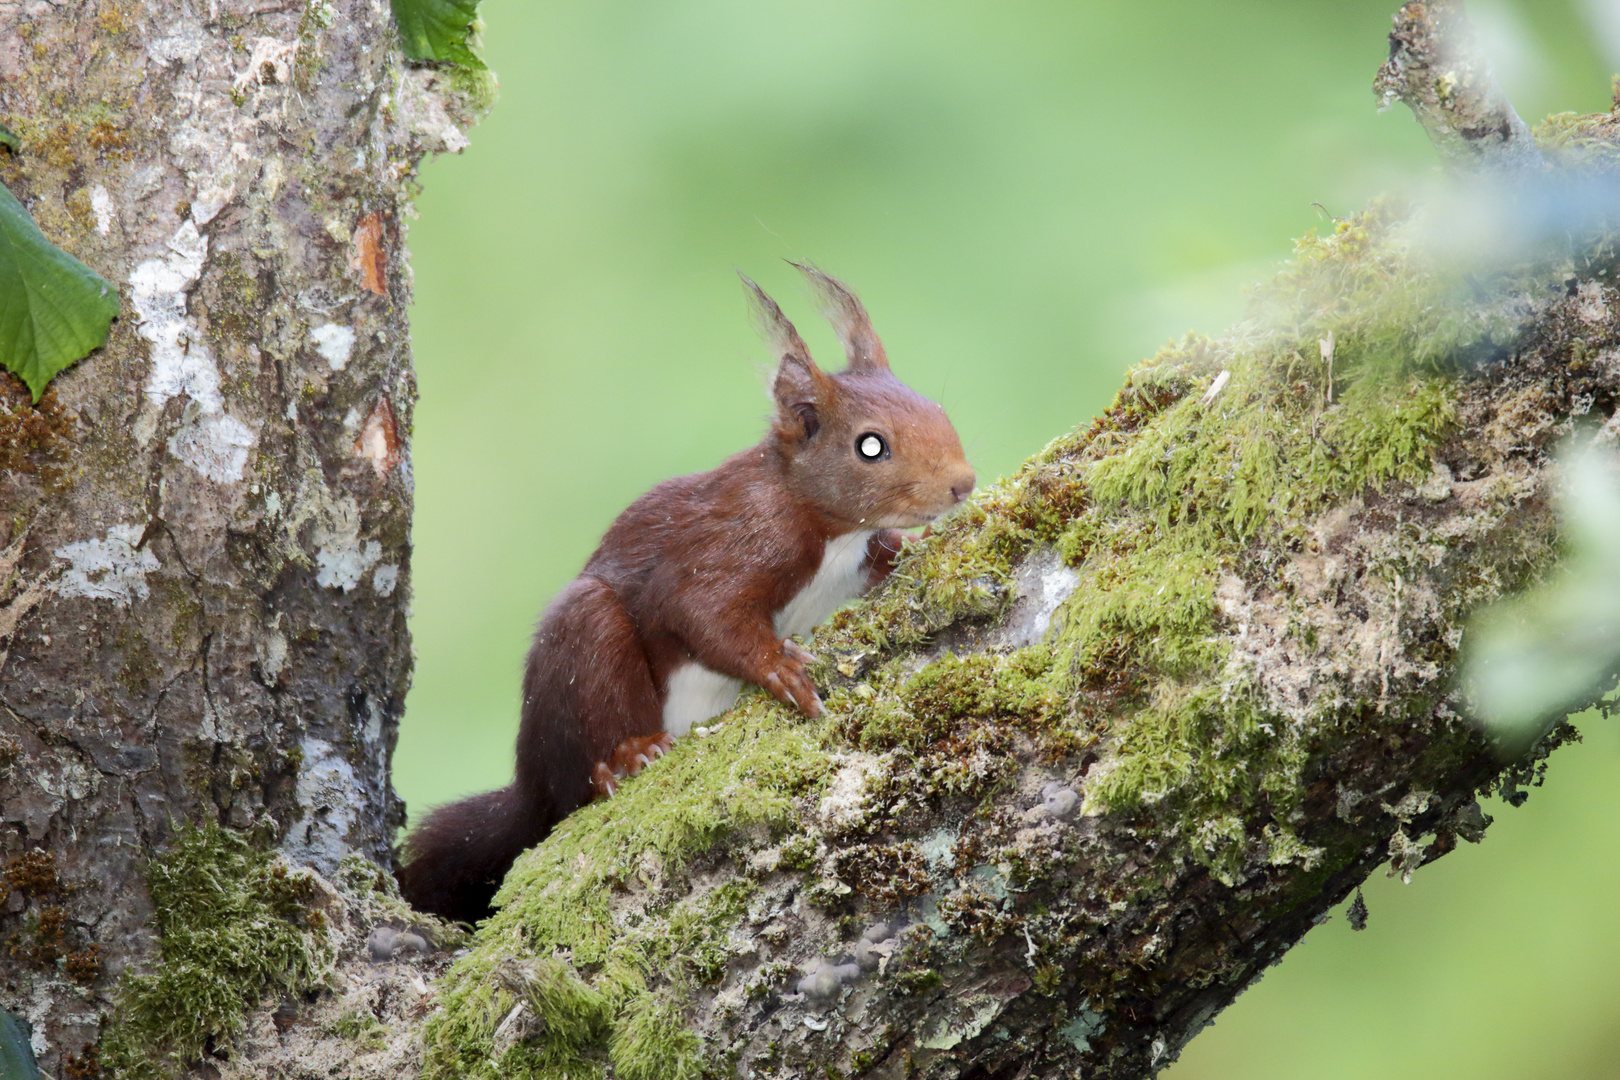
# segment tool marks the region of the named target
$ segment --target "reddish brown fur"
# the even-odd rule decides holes
[[[813,716],[822,706],[804,666],[809,654],[776,636],[772,619],[816,576],[828,541],[856,530],[873,529],[865,564],[868,587],[886,577],[901,546],[900,528],[924,524],[965,499],[975,479],[944,411],[895,379],[862,306],[842,285],[812,269],[803,268],[822,295],[851,362],[846,371],[830,375],[817,368],[790,322],[751,281],[760,315],[777,349],[776,420],[764,441],[709,472],[668,480],[637,500],[615,520],[579,577],[554,600],[541,619],[528,657],[514,783],[507,788],[436,809],[405,844],[412,859],[398,872],[403,895],[416,907],[462,920],[480,918],[511,860],[545,836],[558,820],[669,744],[662,732],[664,699],[672,673],[688,661],[762,687]],[[885,438],[891,457],[871,463],[855,454],[856,439],[871,431]]]

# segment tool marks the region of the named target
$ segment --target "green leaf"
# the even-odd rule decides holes
[[[404,52],[409,59],[451,62],[478,69],[486,67],[468,45],[469,25],[475,20],[478,0],[392,0],[393,13],[400,32]]]
[[[15,152],[20,150],[20,141],[18,136],[3,124],[0,124],[0,143],[8,147]]]
[[[0,366],[18,375],[29,388],[36,403],[53,377],[105,342],[111,320],[118,314],[119,302],[116,289],[78,260],[47,241],[26,211],[4,185],[0,185]]]

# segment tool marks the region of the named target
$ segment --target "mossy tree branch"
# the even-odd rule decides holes
[[[816,635],[830,718],[813,726],[758,698],[676,751],[611,802],[579,813],[509,875],[499,912],[445,982],[442,1012],[428,1025],[428,1075],[667,1077],[731,1071],[755,1077],[885,1076],[1148,1076],[1382,862],[1404,875],[1484,831],[1480,792],[1520,790],[1533,766],[1506,770],[1464,716],[1452,687],[1463,624],[1478,606],[1537,577],[1557,551],[1557,525],[1545,503],[1548,448],[1584,409],[1612,413],[1620,383],[1615,291],[1586,275],[1615,266],[1607,239],[1572,280],[1563,261],[1514,267],[1473,302],[1404,243],[1404,218],[1373,211],[1303,243],[1298,264],[1273,285],[1271,314],[1219,340],[1190,339],[1135,369],[1113,407],[1091,427],[1062,438],[909,555],[888,590]]]
[[[1407,212],[1380,206],[1301,242],[1296,262],[1263,293],[1252,320],[1217,340],[1191,338],[1137,367],[1103,418],[1057,441],[909,554],[884,592],[815,635],[829,719],[813,726],[758,697],[603,804],[580,813],[516,866],[472,952],[450,971],[428,1032],[427,1076],[799,1077],[1146,1077],[1169,1062],[1206,1023],[1381,863],[1406,876],[1487,827],[1477,796],[1493,789],[1516,799],[1563,730],[1548,735],[1530,761],[1505,768],[1464,714],[1454,686],[1464,628],[1473,611],[1544,573],[1559,549],[1558,524],[1547,505],[1549,448],[1585,415],[1614,416],[1620,388],[1615,235],[1602,229],[1462,273],[1422,245],[1423,230]],[[1602,173],[1612,161],[1614,117],[1559,122],[1560,145],[1585,147],[1558,167]],[[1526,132],[1511,131],[1472,160],[1539,159]]]

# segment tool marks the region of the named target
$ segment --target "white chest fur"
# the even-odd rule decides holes
[[[837,537],[826,544],[821,564],[812,580],[797,593],[774,617],[774,628],[779,638],[805,634],[828,617],[841,606],[864,591],[866,575],[866,554],[872,531],[864,530]]]
[[[778,638],[804,634],[831,615],[838,607],[862,593],[866,578],[866,553],[872,531],[858,531],[828,541],[817,574],[774,617],[774,628]],[[742,686],[740,681],[713,671],[696,662],[688,662],[670,674],[663,711],[663,729],[676,737],[686,736],[691,727],[725,711],[733,704]]]

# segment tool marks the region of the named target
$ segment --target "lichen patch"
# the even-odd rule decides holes
[[[67,544],[52,553],[68,564],[56,582],[55,588],[59,596],[109,600],[120,606],[127,606],[135,600],[144,600],[151,594],[145,577],[160,568],[159,560],[149,547],[140,546],[144,530],[140,525],[122,524],[110,527],[103,539],[92,538]]]
[[[312,329],[310,335],[311,340],[316,346],[318,351],[332,371],[342,371],[346,367],[356,339],[355,331],[350,327],[334,323],[325,323]]]

